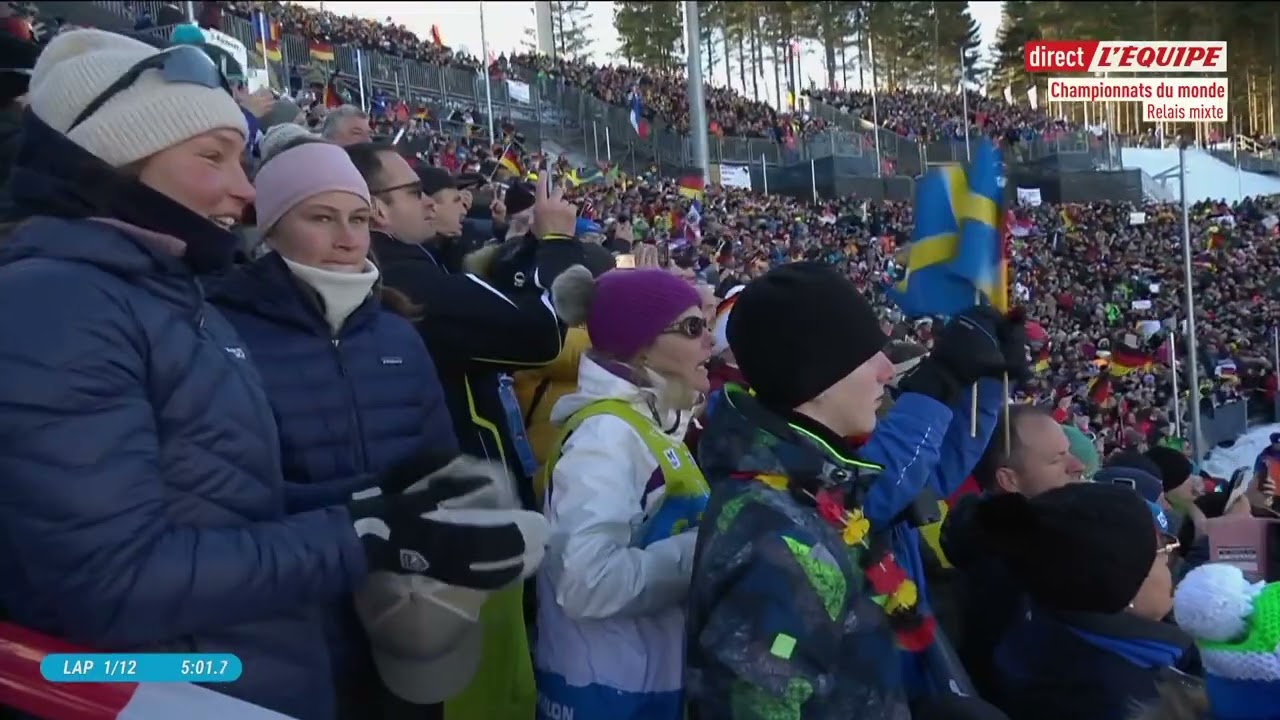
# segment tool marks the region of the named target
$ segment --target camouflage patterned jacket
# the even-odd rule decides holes
[[[730,392],[701,438],[699,461],[713,491],[700,528],[688,608],[686,690],[693,720],[909,720],[910,714],[902,685],[900,656],[885,611],[875,601],[854,553],[837,530],[791,492],[766,483],[760,478],[807,477],[826,485],[865,486],[877,469],[843,455],[848,449],[830,447],[815,436],[766,411],[744,392]]]

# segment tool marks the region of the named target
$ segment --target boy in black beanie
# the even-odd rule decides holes
[[[831,266],[802,262],[782,266],[753,281],[739,294],[727,328],[728,343],[752,392],[728,387],[699,444],[700,464],[713,492],[701,527],[690,595],[687,656],[690,701],[702,717],[729,717],[734,702],[781,703],[811,719],[891,715],[955,681],[961,690],[968,684],[957,662],[932,662],[949,655],[923,600],[923,577],[913,523],[913,507],[937,509],[933,497],[914,502],[932,479],[953,414],[950,408],[974,382],[1018,373],[1026,353],[1013,326],[994,312],[976,307],[958,317],[941,332],[933,353],[900,383],[903,393],[877,430],[877,409],[894,374],[876,314],[849,281]],[[955,441],[974,444],[973,461],[980,455],[1001,403],[998,381],[996,402],[983,401],[984,429],[970,439],[967,402]],[[861,457],[845,438],[872,433]],[[882,517],[864,513],[876,496]]]

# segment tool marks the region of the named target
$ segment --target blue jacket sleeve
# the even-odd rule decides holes
[[[350,502],[354,494],[373,487],[377,484],[376,477],[371,475],[365,475],[335,482],[323,483],[299,483],[286,481],[284,489],[286,512],[292,515],[329,507],[341,507]]]
[[[864,460],[883,466],[883,471],[871,488],[864,503],[864,513],[875,529],[883,529],[906,508],[925,486],[937,468],[945,430],[953,421],[952,410],[931,398],[917,393],[906,393],[901,396],[890,411],[880,421],[859,454]]]
[[[937,470],[933,477],[935,488],[943,498],[948,497],[962,485],[980,459],[992,438],[999,415],[1003,408],[1005,395],[1003,382],[991,379],[983,379],[978,382],[977,427],[976,437],[972,434],[973,386],[966,387],[959,402],[952,407],[953,414],[942,443]]]
[[[47,265],[45,271],[26,267],[0,279],[0,308],[25,307],[24,312],[0,312],[0,373],[6,380],[0,399],[0,517],[13,562],[25,569],[24,590],[52,606],[70,640],[100,647],[127,647],[159,642],[210,628],[246,622],[299,606],[334,600],[359,586],[368,570],[348,513],[342,509],[319,510],[278,520],[209,526],[182,525],[167,512],[171,500],[162,477],[156,413],[146,391],[147,340],[130,315],[126,300],[102,285],[95,273]]]

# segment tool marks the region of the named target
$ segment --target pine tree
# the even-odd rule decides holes
[[[619,53],[627,62],[658,70],[668,71],[678,68],[682,62],[683,9],[681,3],[668,0],[652,2],[628,1],[614,3],[614,22],[619,38]]]
[[[588,36],[590,25],[587,15],[587,2],[583,0],[553,0],[550,4],[554,46],[557,57],[568,59],[578,59],[588,52],[590,43]]]

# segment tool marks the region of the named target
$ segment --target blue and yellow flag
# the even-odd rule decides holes
[[[908,317],[955,315],[979,302],[979,292],[1000,312],[1008,311],[1007,266],[1000,229],[1001,169],[999,154],[991,142],[984,140],[978,144],[977,153],[967,169],[955,165],[936,168],[923,177],[917,185],[915,203],[915,229],[907,253],[906,276],[888,291],[889,296]]]
[[[959,166],[945,166],[930,171],[917,184],[915,202],[915,224],[912,242],[907,246],[906,276],[887,291],[888,295],[908,317],[955,314],[973,305],[975,300],[973,285],[949,270],[958,250],[960,238],[960,220],[968,190],[964,169]]]
[[[975,154],[967,170],[968,191],[960,213],[960,236],[951,270],[983,294],[994,308],[1003,313],[1008,311],[1007,263],[1000,229],[1002,184],[1001,179],[1001,160],[997,149],[988,139],[978,143]]]

